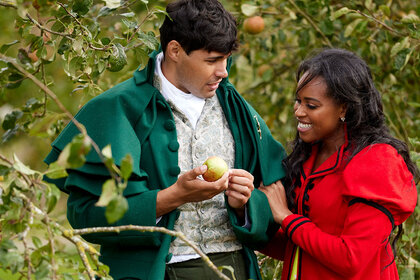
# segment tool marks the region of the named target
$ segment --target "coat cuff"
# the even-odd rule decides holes
[[[289,238],[291,240],[293,240],[292,237],[296,230],[306,223],[310,222],[309,218],[305,217],[306,216],[295,214],[294,214],[287,216],[283,221],[281,227]]]

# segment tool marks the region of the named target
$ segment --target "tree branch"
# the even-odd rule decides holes
[[[128,225],[123,226],[109,227],[95,227],[91,228],[77,229],[73,230],[73,234],[78,235],[82,235],[91,233],[114,232],[118,233],[121,231],[126,231],[131,230],[143,232],[159,232],[167,234],[181,239],[185,243],[192,248],[198,254],[199,254],[202,259],[221,279],[229,280],[229,278],[220,271],[211,261],[208,256],[205,255],[195,244],[188,240],[182,232],[173,231],[162,227],[144,226]]]
[[[373,16],[370,16],[364,13],[359,10],[351,10],[369,19],[374,21],[382,26],[389,31],[390,31],[401,37],[402,37],[409,36],[398,31],[392,28],[383,22],[379,20]]]
[[[0,6],[8,7],[12,8],[17,9],[17,6],[12,3],[4,2],[1,1],[0,4]]]
[[[43,26],[39,23],[33,18],[31,16],[28,12],[26,15],[26,16],[28,19],[40,29],[47,32],[52,34],[61,36],[71,40],[73,40],[75,39],[71,37],[71,34],[63,33],[54,31],[47,28]]]

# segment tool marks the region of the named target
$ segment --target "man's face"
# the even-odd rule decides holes
[[[213,51],[210,52],[203,49],[192,51],[188,56],[182,48],[177,65],[176,66],[176,74],[175,86],[186,93],[191,93],[198,97],[205,98],[209,98],[215,95],[217,89],[222,79],[227,77],[228,75],[226,68],[228,58],[230,54],[224,54]]]

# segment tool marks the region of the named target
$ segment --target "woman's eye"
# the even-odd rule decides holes
[[[317,108],[317,106],[311,104],[307,104],[307,107],[312,110]]]

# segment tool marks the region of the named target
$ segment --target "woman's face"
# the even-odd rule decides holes
[[[309,143],[316,141],[321,141],[326,144],[330,143],[336,146],[339,146],[344,143],[344,132],[342,123],[340,118],[345,116],[345,106],[337,104],[327,93],[327,86],[324,79],[318,75],[296,94],[296,101],[294,107],[294,112],[298,122],[297,129],[300,137],[304,142]],[[298,83],[298,85],[304,81],[306,74],[304,74]]]

